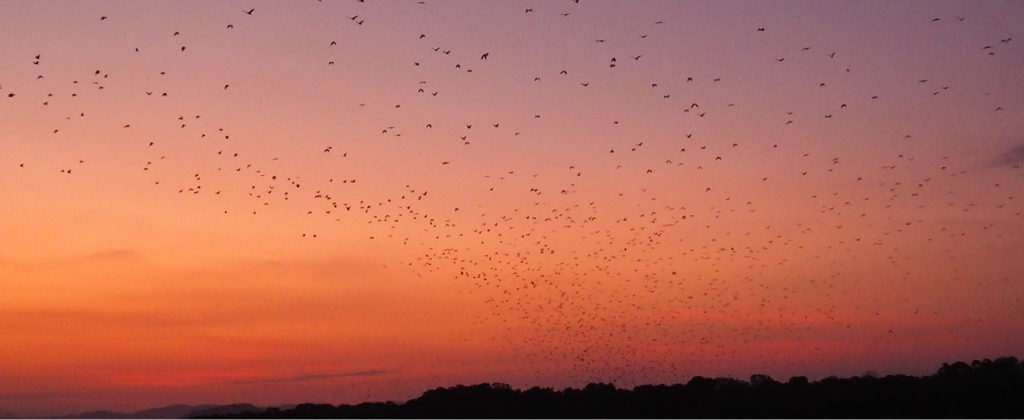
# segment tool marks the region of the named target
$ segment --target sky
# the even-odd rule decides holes
[[[745,377],[762,372],[776,378],[931,373],[944,362],[1023,355],[1024,284],[1024,5],[1014,1],[785,1],[781,2],[577,1],[31,1],[0,0],[0,347],[0,414],[38,416],[106,409],[128,411],[173,404],[403,401],[433,387],[490,382],[561,388],[600,381],[623,386],[684,382],[695,375]]]

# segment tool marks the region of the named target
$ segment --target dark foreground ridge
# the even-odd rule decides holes
[[[719,418],[772,417],[855,418],[1024,418],[1024,364],[1012,356],[997,359],[945,364],[933,375],[920,377],[897,375],[881,377],[866,376],[845,378],[831,377],[812,383],[804,377],[794,377],[781,383],[765,375],[753,375],[748,382],[736,379],[695,377],[685,384],[639,386],[632,389],[617,389],[614,385],[592,383],[581,389],[556,390],[536,387],[526,390],[515,390],[504,384],[484,384],[433,389],[403,404],[391,402],[352,405],[302,404],[288,410],[272,408],[263,411],[227,416],[210,416],[206,418],[598,418]]]

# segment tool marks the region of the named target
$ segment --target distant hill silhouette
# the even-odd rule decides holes
[[[188,417],[203,417],[225,415],[239,415],[243,416],[248,415],[254,415],[260,412],[264,411],[264,409],[250,404],[231,404],[233,405],[215,406],[207,408],[194,410],[190,413],[186,413]],[[177,418],[182,418],[187,417],[184,415]]]
[[[717,378],[694,377],[685,384],[637,386],[631,390],[617,388],[612,384],[592,383],[581,389],[556,390],[536,387],[520,391],[499,383],[433,389],[406,403],[382,402],[353,405],[303,404],[287,410],[270,408],[258,413],[208,416],[212,418],[582,418],[747,418],[751,417],[840,418],[854,417],[867,418],[1020,418],[1024,417],[1024,364],[1012,356],[997,359],[944,364],[935,374],[921,377],[893,375],[883,377],[865,376],[845,378],[830,377],[814,382],[798,376],[781,383],[766,375],[754,375],[747,381],[721,377]]]
[[[216,405],[211,404],[195,405],[196,406],[178,404],[164,407],[148,409],[129,413],[102,410],[64,416],[60,418],[73,419],[175,419],[190,418],[194,416],[229,415],[261,412],[265,409],[248,404]]]

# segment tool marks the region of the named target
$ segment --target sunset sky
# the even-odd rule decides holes
[[[488,382],[561,388],[601,381],[623,386],[684,382],[695,375],[788,377],[933,372],[942,362],[1024,355],[1024,3],[1017,1],[445,1],[324,0],[280,1],[0,1],[0,415],[56,415],[103,409],[127,411],[174,404],[403,401],[433,387]]]

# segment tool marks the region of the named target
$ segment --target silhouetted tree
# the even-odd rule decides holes
[[[783,384],[764,374],[752,375],[749,382],[721,377],[712,379],[696,375],[684,385],[642,385],[629,390],[616,388],[613,384],[591,383],[581,389],[568,388],[560,391],[537,387],[522,391],[501,383],[431,389],[418,398],[403,403],[381,402],[352,405],[303,404],[289,410],[270,408],[260,413],[209,417],[230,418],[568,418],[718,418],[722,417],[741,418],[760,417],[823,418],[983,418],[1024,417],[1024,363],[1013,357],[942,364],[935,374],[922,377],[890,375],[881,378],[874,374],[847,378],[829,377],[813,383],[803,376],[794,376]]]

